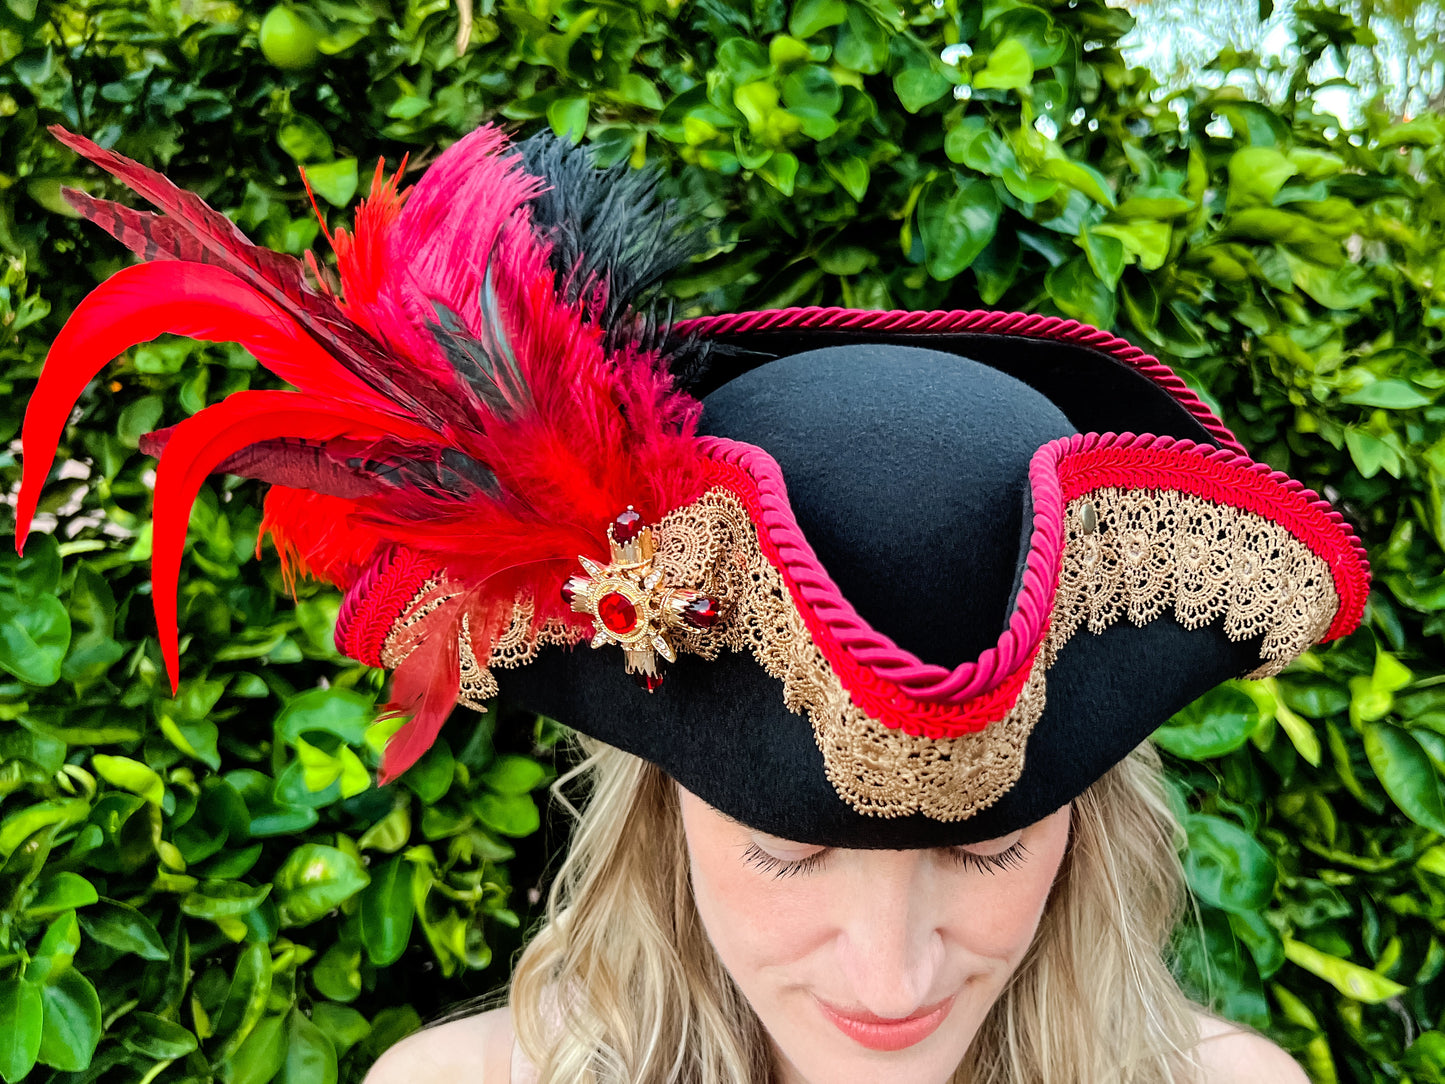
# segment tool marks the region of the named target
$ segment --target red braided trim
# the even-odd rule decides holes
[[[334,637],[339,652],[371,666],[381,666],[381,652],[386,639],[406,608],[420,591],[423,583],[437,575],[438,571],[411,550],[394,549],[383,554],[347,588],[338,616]]]
[[[1069,446],[1059,461],[1060,480],[1066,502],[1105,486],[1174,490],[1254,513],[1287,529],[1329,566],[1341,603],[1323,643],[1352,632],[1361,620],[1369,589],[1370,571],[1363,545],[1339,512],[1305,485],[1266,465],[1223,449],[1151,435],[1085,434],[1061,442]]]
[[[676,329],[683,334],[695,334],[705,337],[752,331],[807,329],[916,333],[964,333],[1010,335],[1083,345],[1110,356],[1150,379],[1189,411],[1223,446],[1240,455],[1248,454],[1229,429],[1170,368],[1136,346],[1112,334],[1077,321],[1042,315],[976,310],[901,311],[855,310],[836,307],[802,307],[717,315],[680,321]]]

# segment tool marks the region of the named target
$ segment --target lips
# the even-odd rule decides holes
[[[897,1051],[916,1045],[934,1032],[948,1015],[954,1000],[953,996],[921,1009],[905,1018],[888,1018],[854,1010],[842,1010],[814,997],[824,1016],[847,1036],[866,1048],[879,1051]]]

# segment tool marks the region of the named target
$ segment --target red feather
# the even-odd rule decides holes
[[[343,438],[361,441],[424,440],[434,435],[418,426],[385,417],[387,428],[377,427],[378,415],[363,408],[293,392],[251,391],[237,393],[175,426],[157,466],[154,497],[152,577],[154,606],[163,654],[174,692],[179,681],[176,599],[180,563],[191,509],[204,478],[217,466],[239,450],[264,440],[292,437],[321,441]]]
[[[158,233],[149,227],[160,220],[137,213],[122,214],[104,206],[104,201],[78,201],[73,204],[83,214],[100,207],[106,211],[96,222],[108,229],[119,229],[115,236],[146,256],[149,245],[163,243],[222,266],[294,316],[319,343],[367,383],[387,391],[399,405],[436,424],[459,420],[455,413],[435,413],[453,406],[452,401],[434,394],[434,381],[418,380],[415,369],[387,352],[385,338],[379,343],[360,331],[331,296],[311,289],[306,283],[303,263],[293,257],[254,245],[233,223],[194,194],[179,188],[158,172],[54,124],[49,129],[58,140],[125,183],[130,188],[166,213],[166,226]],[[178,240],[188,234],[190,242]]]
[[[208,341],[241,343],[269,370],[305,390],[345,395],[380,412],[393,412],[394,405],[362,384],[331,357],[286,313],[220,268],[170,261],[130,266],[110,277],[82,300],[53,343],[27,409],[22,438],[25,451],[22,483],[17,505],[17,542],[23,547],[40,493],[71,410],[86,386],[109,361],[128,348],[168,332]]]
[[[388,783],[415,763],[431,746],[455,707],[460,688],[459,638],[461,629],[462,598],[449,599],[426,617],[428,631],[393,673],[390,700],[381,716],[407,715],[412,718],[387,741],[379,775],[380,784]]]

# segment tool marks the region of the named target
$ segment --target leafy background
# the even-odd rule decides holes
[[[1435,356],[1445,322],[1445,116],[1402,117],[1367,87],[1348,123],[1316,109],[1316,93],[1374,34],[1343,7],[1297,5],[1288,12],[1296,48],[1271,64],[1272,102],[1223,77],[1260,68],[1261,58],[1227,49],[1196,79],[1161,84],[1119,51],[1132,17],[1097,0],[889,3],[882,0],[321,0],[280,12],[221,0],[3,0],[0,4],[0,393],[0,472],[13,490],[21,412],[50,339],[83,293],[125,261],[116,244],[68,216],[60,185],[119,194],[43,132],[57,121],[157,167],[227,211],[258,241],[297,253],[320,235],[296,176],[302,163],[333,225],[382,154],[417,169],[482,120],[584,134],[602,162],[655,163],[712,229],[713,253],[672,284],[680,313],[815,303],[870,307],[996,307],[1063,314],[1117,330],[1183,371],[1259,455],[1338,500],[1369,544],[1377,577],[1364,629],[1270,681],[1223,688],[1161,730],[1190,839],[1186,858],[1199,916],[1179,933],[1179,973],[1199,996],[1279,1039],[1322,1081],[1445,1080],[1441,971],[1445,966],[1445,406]],[[255,486],[216,479],[194,512],[181,598],[184,685],[173,699],[162,674],[148,598],[150,461],[136,451],[139,434],[267,378],[241,350],[166,338],[126,353],[85,396],[44,500],[46,533],[0,564],[0,1080],[356,1082],[379,1051],[451,1003],[501,986],[565,827],[539,813],[538,793],[554,776],[555,725],[499,706],[483,717],[461,711],[433,752],[394,787],[375,788],[380,674],[339,659],[331,642],[337,597],[305,583],[291,600],[270,549],[255,553],[260,511]]]

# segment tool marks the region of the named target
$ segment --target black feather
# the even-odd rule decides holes
[[[627,345],[664,352],[676,377],[702,373],[711,347],[706,341],[674,334],[670,312],[662,319],[650,311],[665,277],[710,247],[705,233],[691,224],[697,220],[675,201],[662,199],[659,190],[661,175],[654,169],[632,170],[624,159],[605,169],[594,166],[590,148],[569,143],[544,130],[517,145],[526,171],[545,180],[549,186],[531,202],[533,224],[553,245],[551,262],[563,298],[571,304],[603,287],[606,300],[597,318],[604,331],[604,346],[613,352]]]

